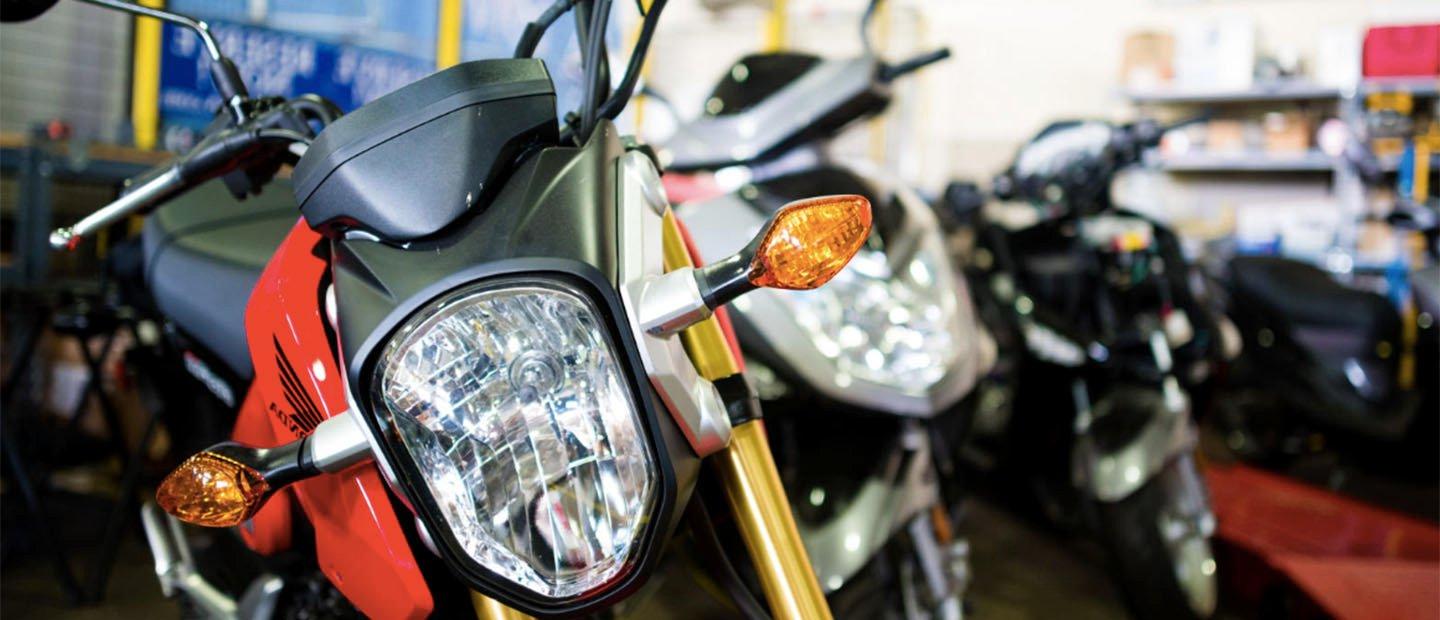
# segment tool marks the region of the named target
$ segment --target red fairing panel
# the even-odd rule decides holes
[[[246,331],[256,377],[236,428],[235,439],[277,445],[309,434],[321,421],[347,410],[346,381],[338,366],[332,343],[334,336],[324,318],[322,285],[330,265],[314,251],[324,240],[301,220],[294,226],[262,274],[246,308]],[[320,476],[297,484],[290,489],[315,530],[318,565],[334,585],[366,616],[377,618],[422,618],[433,610],[433,601],[374,464],[363,464],[339,474]],[[269,529],[288,526],[289,521],[261,512],[246,535],[247,542],[274,541],[283,536]],[[264,437],[260,427],[269,425],[270,437]]]
[[[254,517],[240,526],[240,533],[247,546],[259,554],[268,556],[290,548],[293,529],[292,525],[294,498],[290,490],[286,488],[271,498]],[[264,399],[253,385],[242,403],[232,435],[232,440],[254,446],[271,446],[284,443],[277,439],[265,409]]]

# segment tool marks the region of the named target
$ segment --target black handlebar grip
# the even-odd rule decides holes
[[[256,131],[246,128],[233,128],[214,134],[201,142],[194,149],[177,160],[177,165],[181,178],[190,183],[199,183],[225,173],[239,165],[250,150],[255,148],[260,144]]]
[[[889,82],[907,73],[912,72],[929,65],[949,58],[951,54],[949,47],[943,47],[931,52],[923,54],[895,65],[887,65],[882,68],[880,78],[884,82]]]

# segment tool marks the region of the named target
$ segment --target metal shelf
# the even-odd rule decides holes
[[[1367,94],[1381,92],[1407,92],[1413,95],[1422,96],[1435,96],[1440,93],[1440,77],[1398,77],[1396,78],[1368,78],[1362,81],[1359,89],[1362,94]]]
[[[1172,88],[1126,91],[1125,96],[1135,104],[1209,104],[1284,101],[1315,101],[1340,99],[1345,93],[1338,87],[1321,85],[1301,80],[1290,80],[1256,85],[1248,89],[1234,90],[1219,90]],[[1368,78],[1362,80],[1357,89],[1360,94],[1368,94],[1378,92],[1407,92],[1419,96],[1440,96],[1440,77]]]
[[[1235,90],[1214,90],[1175,88],[1125,92],[1126,96],[1135,104],[1189,104],[1238,103],[1278,101],[1330,100],[1339,98],[1341,93],[1338,88],[1320,85],[1304,81],[1294,80],[1260,84],[1247,89]]]
[[[1263,153],[1210,153],[1202,152],[1156,158],[1155,164],[1159,169],[1172,172],[1216,173],[1231,172],[1332,172],[1336,164],[1332,158],[1316,150],[1305,153],[1278,155]]]

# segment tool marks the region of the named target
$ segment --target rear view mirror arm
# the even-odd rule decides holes
[[[245,114],[242,104],[248,99],[248,91],[238,70],[232,61],[223,54],[205,22],[182,15],[121,0],[80,0],[90,4],[152,18],[176,24],[195,32],[201,40],[212,63],[210,69],[212,81],[236,124],[243,122]]]

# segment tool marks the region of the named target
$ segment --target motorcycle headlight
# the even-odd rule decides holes
[[[600,588],[622,574],[637,555],[638,538],[653,513],[658,484],[655,461],[621,351],[593,301],[559,281],[513,280],[469,286],[444,296],[415,313],[389,338],[374,368],[372,391],[377,416],[400,461],[406,458],[434,502],[430,533],[489,571],[547,599],[575,598]]]
[[[780,293],[794,312],[795,318],[822,355],[834,361],[837,385],[860,379],[891,386],[909,393],[923,393],[945,376],[960,354],[957,301],[950,270],[942,250],[927,237],[909,262],[892,268],[885,252],[864,249],[826,287],[813,291],[788,291]]]

